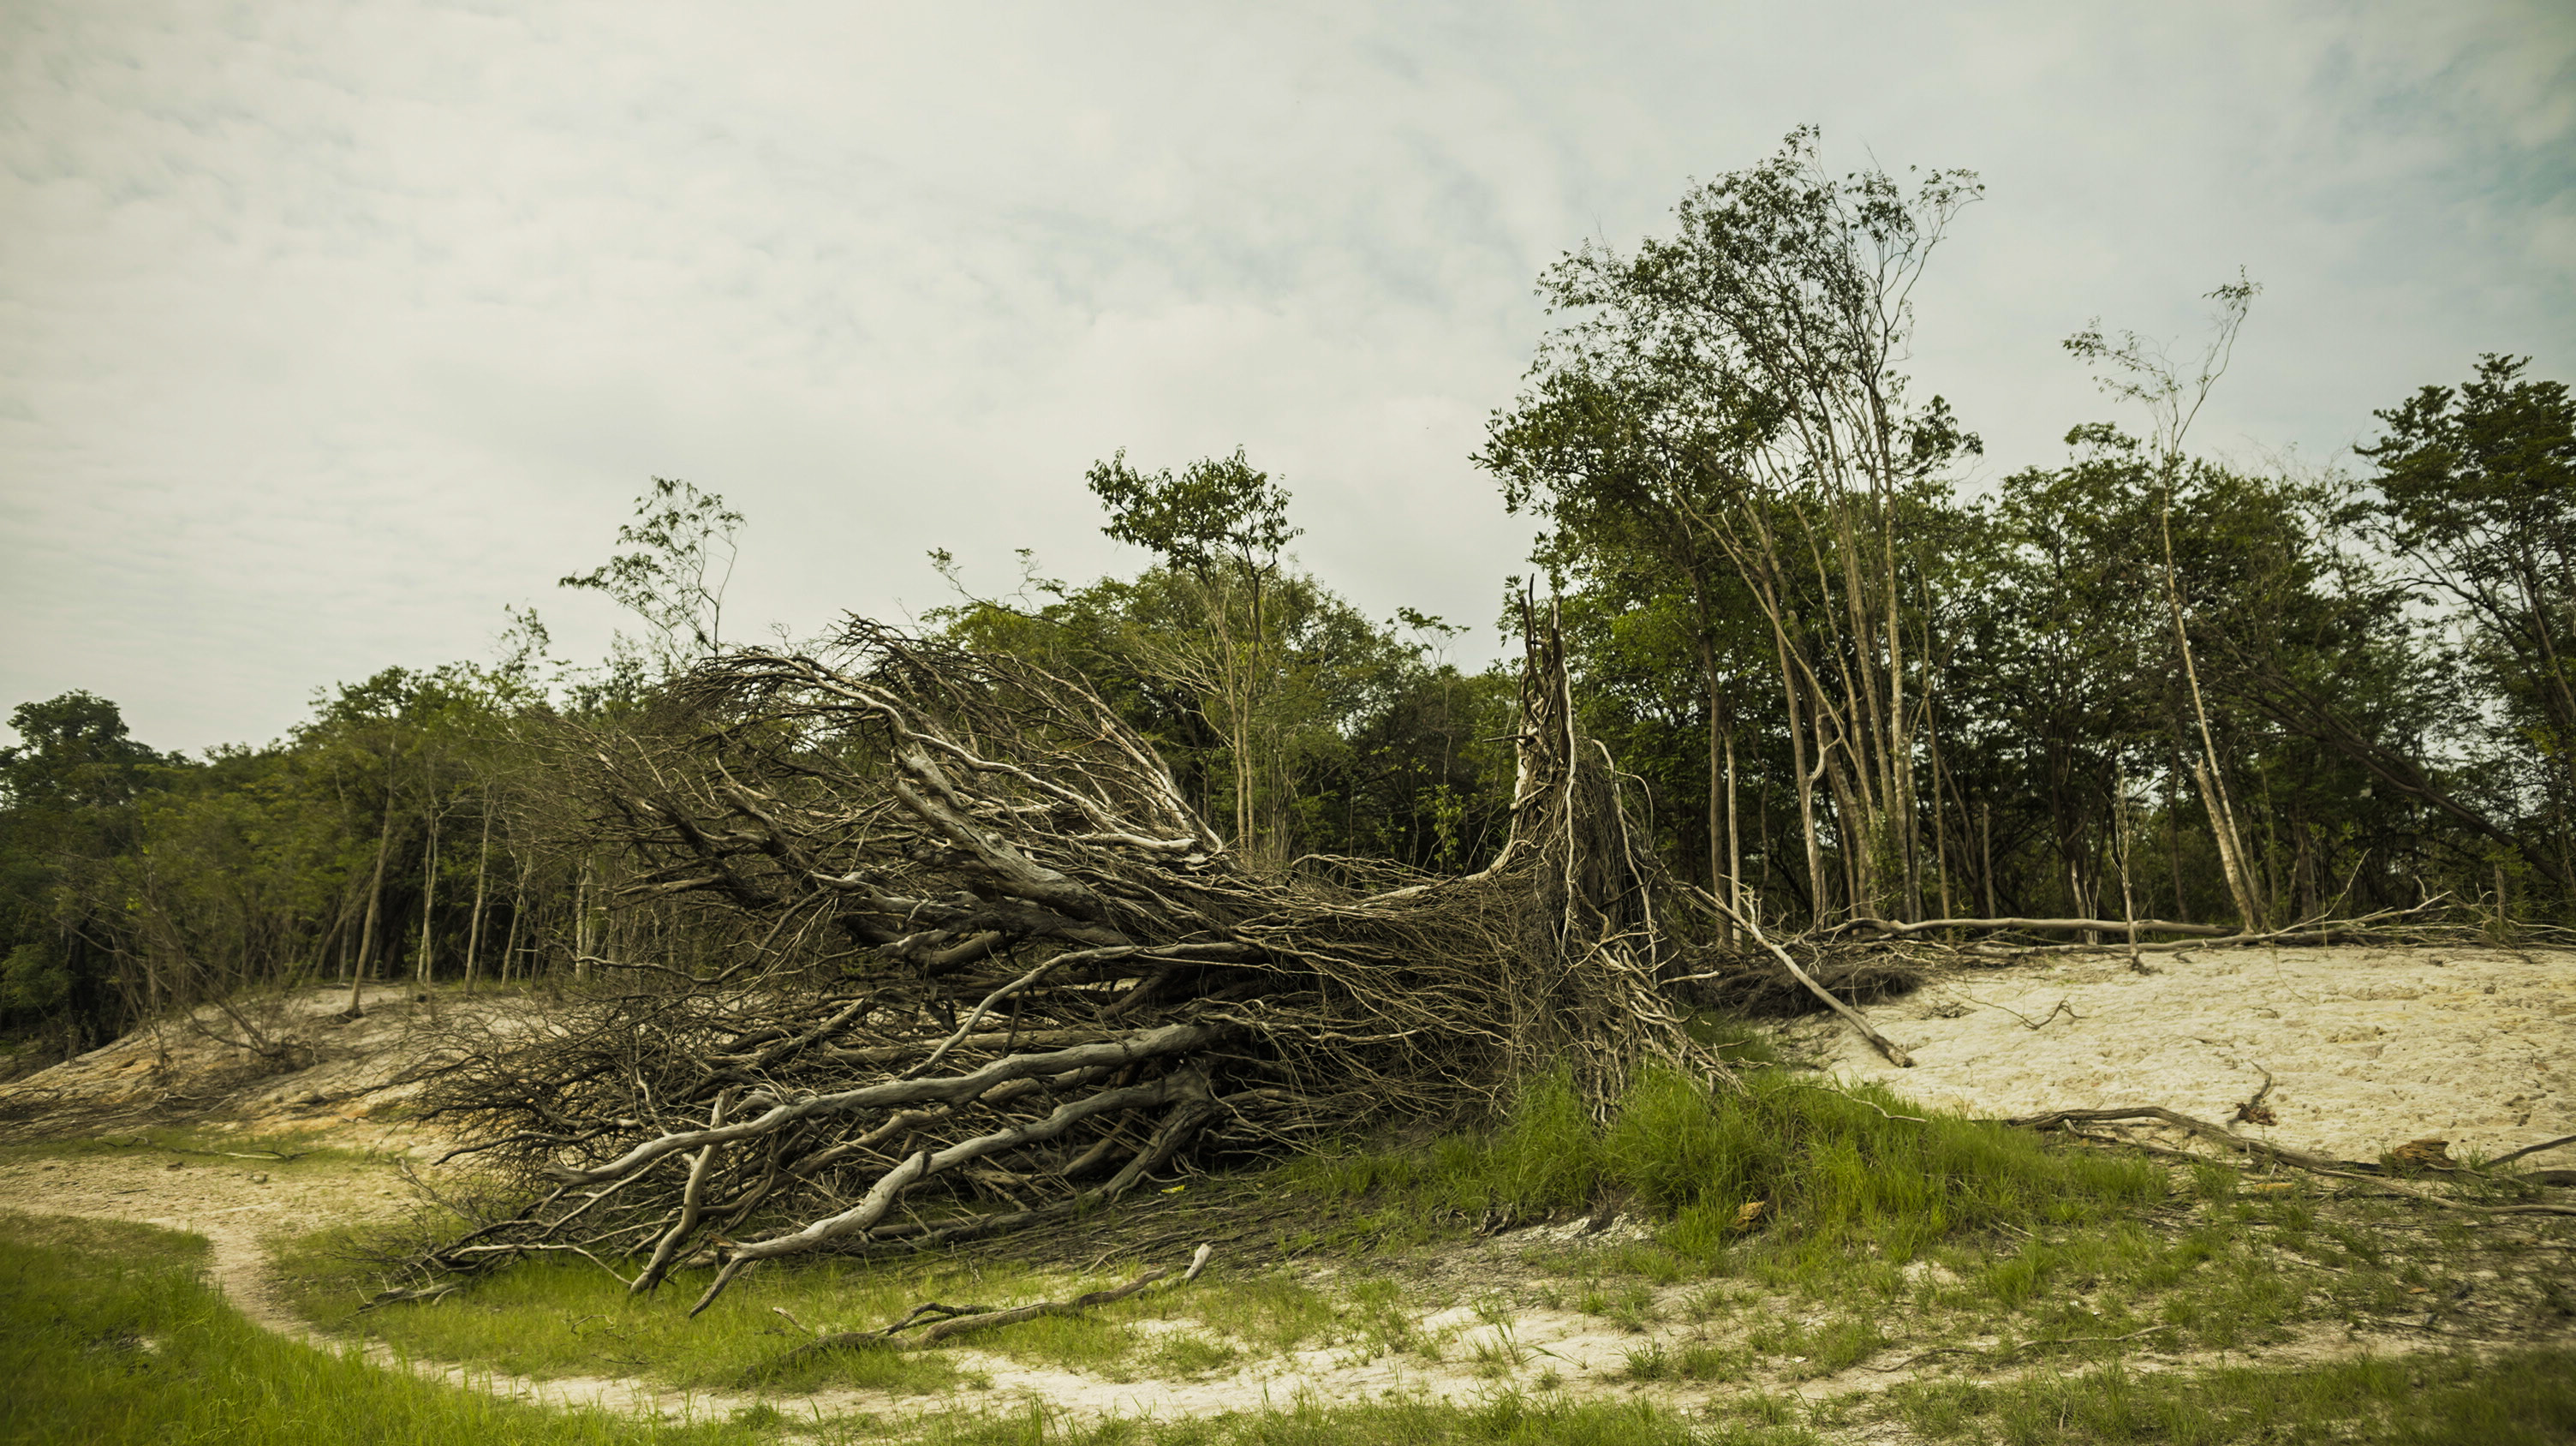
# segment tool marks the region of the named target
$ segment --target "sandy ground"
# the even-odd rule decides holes
[[[2346,1159],[2376,1160],[2383,1150],[2426,1136],[2448,1139],[2454,1155],[2493,1154],[2576,1132],[2576,950],[2315,948],[2214,950],[2148,957],[2156,975],[2133,974],[2117,954],[1946,975],[1909,998],[1870,1010],[1873,1023],[1915,1057],[1914,1068],[1897,1069],[1830,1016],[1802,1020],[1790,1032],[1840,1077],[1880,1082],[1928,1105],[2005,1118],[2053,1109],[2157,1105],[2222,1124],[2272,1075],[2276,1127],[2244,1126],[2248,1133]],[[2534,1163],[2576,1166],[2576,1147]]]
[[[413,1126],[379,1118],[417,1089],[403,1077],[438,1039],[460,1024],[505,1034],[529,1027],[532,1003],[522,996],[489,994],[466,1000],[449,990],[425,997],[404,986],[368,986],[358,1019],[343,1017],[350,1000],[346,987],[312,989],[239,1003],[230,1012],[207,1006],[187,1018],[155,1024],[50,1068],[0,1083],[0,1140],[130,1131],[158,1123],[213,1119],[220,1130],[307,1133],[341,1148],[400,1150],[420,1156],[435,1155],[444,1144]]]
[[[2116,955],[1953,975],[1871,1013],[1919,1062],[1897,1071],[1829,1016],[1786,1027],[1791,1041],[1846,1078],[1881,1080],[1923,1102],[1989,1115],[2150,1103],[2221,1121],[2272,1072],[2280,1142],[2361,1158],[2429,1133],[2486,1154],[2576,1130],[2576,952],[2335,950],[2201,951],[2157,960],[2158,975],[2132,975]],[[393,1212],[408,1202],[396,1159],[424,1162],[445,1144],[382,1114],[407,1091],[395,1082],[424,1026],[458,1005],[384,990],[355,1023],[334,1019],[346,997],[330,990],[279,1002],[260,1028],[298,1041],[305,1068],[248,1080],[252,1057],[209,1036],[240,1037],[224,1025],[141,1034],[0,1088],[0,1120],[17,1137],[116,1134],[99,1121],[146,1121],[207,1094],[210,1081],[240,1080],[226,1119],[198,1131],[299,1132],[315,1142],[378,1153],[329,1171],[147,1149],[0,1165],[0,1208],[131,1220],[200,1233],[212,1243],[212,1275],[248,1317],[270,1329],[339,1350],[290,1311],[271,1281],[264,1241],[276,1235]],[[1470,1401],[1554,1371],[1570,1395],[1645,1398],[1688,1408],[1736,1388],[1640,1385],[1616,1377],[1647,1337],[1578,1311],[1521,1309],[1502,1324],[1427,1300],[1414,1322],[1439,1359],[1331,1348],[1249,1360],[1241,1369],[1189,1379],[1110,1380],[961,1349],[950,1360],[991,1384],[949,1401],[834,1390],[803,1397],[683,1393],[617,1378],[531,1380],[369,1351],[381,1364],[533,1401],[702,1418],[765,1402],[794,1418],[865,1412],[893,1420],[929,1407],[1036,1399],[1079,1416],[1196,1416],[1305,1401],[1348,1405],[1395,1393]],[[1575,1221],[1472,1244],[1440,1263],[1446,1300],[1524,1293],[1541,1282],[1522,1254],[1593,1226]],[[1772,1386],[1812,1398],[1881,1389],[1901,1377],[1865,1365],[1837,1376]],[[2358,1349],[2338,1328],[2265,1352],[2284,1363]],[[2205,1364],[2198,1355],[2137,1360],[2143,1370]],[[1139,1323],[1140,1332],[1192,1328],[1171,1319]],[[1197,1289],[1224,1288],[1221,1261]],[[2371,1350],[2409,1349],[2413,1343],[2381,1339]],[[1600,1236],[1642,1233],[1620,1220]]]

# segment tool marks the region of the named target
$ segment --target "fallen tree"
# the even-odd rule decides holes
[[[1273,1154],[1389,1116],[1455,1116],[1487,1101],[1518,1073],[1562,1060],[1603,1108],[1648,1059],[1723,1076],[1684,1031],[1672,981],[1711,976],[1703,922],[1630,827],[1613,761],[1575,728],[1561,644],[1552,622],[1533,614],[1525,653],[1512,827],[1498,858],[1468,878],[1416,876],[1363,860],[1320,860],[1285,876],[1245,867],[1187,802],[1154,749],[1079,679],[854,620],[826,653],[728,652],[684,679],[656,726],[591,736],[584,761],[595,837],[637,867],[625,897],[733,930],[730,961],[595,958],[633,983],[549,1016],[540,1037],[461,1054],[431,1080],[423,1104],[518,1189],[473,1229],[417,1257],[405,1298],[531,1253],[643,1261],[629,1287],[642,1293],[687,1263],[718,1267],[696,1310],[759,1262],[811,1252],[920,1248],[1033,1229],[1109,1203],[1181,1158]]]
[[[1667,876],[1630,821],[1615,763],[1578,729],[1554,622],[1532,615],[1525,648],[1511,830],[1496,859],[1470,877],[1428,877],[1364,859],[1310,859],[1286,873],[1246,866],[1190,805],[1152,746],[1078,678],[857,620],[817,654],[744,649],[711,660],[680,682],[654,718],[581,737],[582,847],[621,860],[623,900],[653,927],[627,930],[627,957],[587,956],[610,981],[509,1035],[454,1050],[429,1078],[421,1100],[501,1182],[468,1230],[419,1254],[385,1301],[442,1295],[462,1277],[540,1253],[586,1256],[641,1294],[683,1267],[715,1268],[695,1311],[764,1260],[921,1249],[1044,1230],[1116,1201],[1150,1178],[1191,1164],[1276,1155],[1396,1117],[1455,1119],[1489,1107],[1514,1078],[1562,1064],[1602,1115],[1651,1060],[1724,1085],[1728,1069],[1687,1035],[1682,1001],[1801,996],[1832,1006],[1897,1063],[1908,1058],[1834,991],[1905,988],[1918,956],[1961,955],[1919,935],[1964,921],[1874,928],[1881,938],[1775,937],[1737,917],[1741,953],[1711,946],[1724,902]],[[1976,920],[2020,928],[2088,928],[2098,920]],[[2195,928],[2189,948],[2238,942]]]

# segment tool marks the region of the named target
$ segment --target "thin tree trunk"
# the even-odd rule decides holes
[[[2170,528],[2173,482],[2168,474],[2160,512],[2166,591],[2189,694],[2202,745],[2202,754],[2192,765],[2209,814],[2220,861],[2245,929],[2263,929],[2266,918],[2244,860],[2242,840],[2227,792],[2208,714],[2198,679],[2180,594]]]
[[[513,890],[510,922],[501,957],[500,982],[505,986],[510,982],[523,918],[526,911],[526,888],[528,869],[522,861]]]
[[[434,809],[429,816],[428,839],[424,870],[424,885],[420,942],[414,970],[416,982],[425,985],[430,981],[432,972],[432,932],[438,859],[440,814]]]
[[[2184,890],[2182,860],[2179,845],[2180,830],[2178,789],[2173,771],[2167,770],[2166,832],[2169,854],[2169,864],[2176,905],[2175,920],[2189,920],[2189,910]]]
[[[576,909],[574,921],[574,979],[578,982],[588,980],[590,967],[589,960],[593,953],[591,911],[591,860],[585,856],[576,883]]]
[[[476,979],[480,936],[483,926],[489,855],[489,839],[491,816],[488,792],[485,801],[481,838],[478,848],[475,890],[469,925],[469,935],[464,967],[465,992],[471,995]]]
[[[2147,973],[2139,952],[2137,916],[2132,885],[2132,829],[2125,775],[2123,770],[2117,774],[2115,786],[2116,828],[2115,836],[2116,856],[2122,895],[2128,964],[2132,972]]]
[[[1986,917],[1999,917],[1991,834],[1991,811],[1989,802],[1980,801],[1979,812],[1981,848],[1983,859],[1981,871]]]
[[[1737,766],[1733,730],[1730,725],[1725,742],[1727,857],[1729,897],[1737,915],[1751,921],[1754,927],[1760,927],[1761,912],[1747,897],[1743,882]],[[1729,918],[1727,938],[1732,941],[1734,920]]]
[[[1938,742],[1937,721],[1927,699],[1925,712],[1926,738],[1932,776],[1933,798],[1932,817],[1936,872],[1942,918],[1954,917],[1951,874],[1947,858],[1947,844],[1945,770]]]
[[[1815,773],[1808,770],[1806,736],[1798,704],[1798,682],[1789,656],[1787,638],[1775,628],[1775,642],[1779,650],[1797,790],[1801,832],[1808,869],[1809,903],[1814,925],[1823,926],[1826,889],[1814,805],[1814,789],[1824,763],[1820,757]]]
[[[1724,701],[1712,651],[1704,634],[1697,641],[1708,702],[1708,754],[1709,776],[1706,804],[1710,891],[1736,907],[1730,867],[1721,840],[1727,813],[1731,810],[1731,737],[1722,745]],[[1719,922],[1721,944],[1731,948],[1734,941],[1733,919],[1722,916]]]
[[[353,1019],[362,1013],[361,992],[372,962],[381,908],[382,887],[387,855],[389,848],[392,801],[389,793],[384,809],[364,923],[361,930],[360,947],[356,965],[351,974],[351,994],[345,1014]]]

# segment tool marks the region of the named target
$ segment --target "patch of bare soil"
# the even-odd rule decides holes
[[[1828,1015],[1799,1022],[1789,1033],[1838,1076],[1880,1082],[1927,1105],[1990,1117],[2026,1116],[2052,1109],[2157,1106],[2224,1123],[2272,1077],[2265,1103],[2278,1125],[2243,1124],[2248,1135],[2341,1158],[2368,1160],[2419,1137],[2446,1138],[2454,1155],[2494,1155],[2576,1131],[2576,951],[2479,948],[2216,948],[2147,958],[2157,974],[2133,974],[2116,951],[1941,976],[1901,1003],[1870,1009],[1873,1022],[1914,1055],[1914,1068],[1897,1069]]]

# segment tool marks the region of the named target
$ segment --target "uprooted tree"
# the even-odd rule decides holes
[[[1427,878],[1358,859],[1309,859],[1284,872],[1246,866],[1188,804],[1155,750],[1080,680],[857,620],[819,656],[744,649],[707,662],[682,681],[656,724],[587,739],[593,836],[638,869],[627,895],[676,906],[730,945],[711,960],[597,959],[635,982],[544,1020],[540,1036],[462,1054],[432,1081],[425,1103],[520,1191],[474,1229],[417,1258],[412,1295],[532,1253],[643,1261],[631,1288],[648,1292],[680,1264],[718,1267],[696,1310],[757,1262],[804,1253],[945,1245],[1044,1226],[1113,1201],[1187,1150],[1204,1159],[1270,1154],[1389,1115],[1458,1113],[1528,1068],[1564,1060],[1591,1099],[1608,1102],[1648,1060],[1712,1072],[1683,1028],[1674,986],[1707,972],[1705,897],[1666,877],[1625,812],[1616,765],[1575,727],[1558,631],[1533,611],[1524,666],[1509,842],[1480,874]]]

